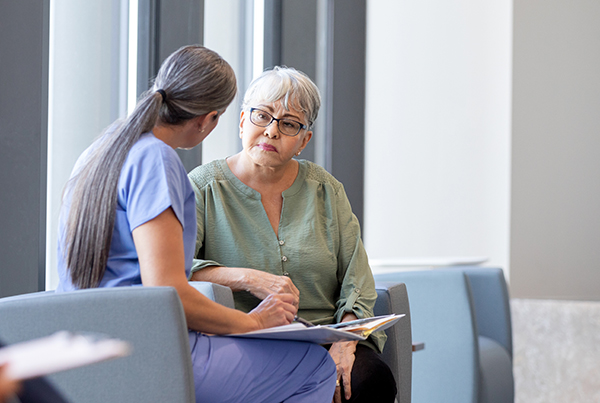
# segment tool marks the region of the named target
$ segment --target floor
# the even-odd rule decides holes
[[[516,299],[511,299],[511,309],[513,326],[514,364],[516,403],[593,403],[600,402],[600,302],[586,302]]]

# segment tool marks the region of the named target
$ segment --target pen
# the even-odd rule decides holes
[[[304,325],[307,327],[314,327],[315,325],[308,321],[304,319],[303,319],[296,315],[294,319],[294,321],[295,321]]]

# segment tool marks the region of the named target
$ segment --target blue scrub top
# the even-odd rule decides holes
[[[186,276],[189,277],[194,254],[196,234],[195,196],[188,179],[187,174],[177,154],[173,149],[150,133],[145,133],[131,149],[121,171],[118,187],[118,201],[114,227],[106,270],[99,287],[141,285],[141,277],[138,258],[132,235],[133,229],[155,218],[170,206],[183,227],[183,234]],[[70,192],[68,188],[61,209],[61,216],[59,225],[58,262],[59,283],[57,291],[68,291],[76,289],[67,273],[64,255],[64,244],[66,221],[70,204]],[[97,146],[97,141],[81,155],[76,164],[71,179],[76,174],[87,159],[91,151]]]

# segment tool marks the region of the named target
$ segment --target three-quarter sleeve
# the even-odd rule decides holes
[[[205,224],[205,199],[201,188],[196,183],[190,175],[190,182],[195,193],[196,205],[196,209],[197,231],[195,252],[190,274],[190,278],[196,272],[210,266],[223,266],[220,263],[213,260],[204,259],[204,252],[203,245],[204,247]]]
[[[337,193],[336,208],[339,232],[338,275],[341,286],[339,299],[336,303],[337,309],[335,315],[336,322],[340,322],[346,313],[352,313],[359,318],[372,317],[377,294],[373,277],[368,261],[367,255],[361,239],[360,225],[357,218],[352,212],[350,204],[342,185]],[[385,332],[375,332],[369,337],[381,353],[386,339]]]

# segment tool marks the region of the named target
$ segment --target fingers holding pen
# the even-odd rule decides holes
[[[297,312],[297,308],[294,304],[294,296],[289,294],[271,294],[266,297],[258,306],[249,313],[257,322],[259,328],[266,328],[290,324],[293,320]]]

